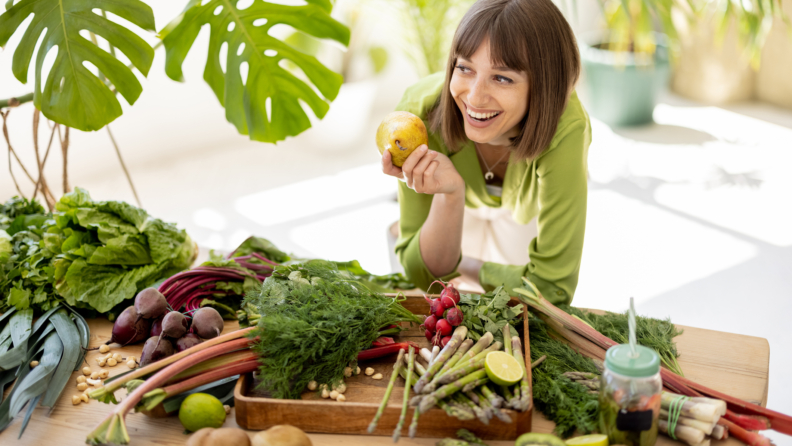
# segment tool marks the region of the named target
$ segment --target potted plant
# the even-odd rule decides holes
[[[737,30],[737,41],[745,58],[758,64],[761,46],[775,16],[782,15],[781,0],[750,0],[746,2],[733,0],[599,0],[605,20],[605,30],[600,34],[584,36],[580,39],[581,55],[589,96],[588,107],[593,116],[612,126],[638,125],[650,122],[658,93],[667,86],[671,68],[677,60],[680,38],[687,37],[679,33],[697,26],[704,18],[717,24],[716,40],[722,41],[734,22]]]

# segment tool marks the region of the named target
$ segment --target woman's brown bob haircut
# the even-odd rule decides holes
[[[512,150],[520,160],[533,159],[549,146],[554,136],[558,122],[565,108],[569,96],[579,76],[580,68],[579,53],[572,30],[560,11],[550,0],[479,0],[466,13],[456,31],[449,56],[444,87],[430,118],[433,131],[440,131],[447,146],[453,153],[466,139],[463,117],[448,88],[459,56],[469,60],[483,41],[489,36],[491,62],[497,66],[504,66],[527,73],[529,88],[527,114],[520,123],[522,130],[519,136],[512,140]]]

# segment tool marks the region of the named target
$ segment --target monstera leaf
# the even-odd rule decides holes
[[[27,82],[28,70],[40,36],[44,34],[36,58],[34,103],[50,120],[84,131],[98,130],[122,114],[121,106],[113,91],[84,64],[91,63],[131,105],[136,101],[143,89],[131,70],[115,57],[81,35],[80,31],[87,31],[102,37],[124,54],[143,75],[147,75],[155,52],[144,40],[128,29],[102,16],[101,10],[112,13],[144,29],[153,31],[155,27],[153,12],[149,6],[138,0],[22,0],[13,5],[14,0],[5,4],[7,9],[0,17],[0,46],[4,46],[23,21],[32,14],[33,17],[13,55],[12,69],[15,76],[22,84]],[[45,56],[57,46],[57,55],[45,83],[42,84],[42,68]]]
[[[240,9],[238,0],[191,0],[182,14],[161,32],[166,50],[166,73],[172,79],[182,81],[182,64],[203,25],[210,24],[210,40],[204,78],[226,110],[226,117],[241,134],[249,134],[251,139],[264,142],[276,142],[298,134],[310,127],[311,122],[299,102],[303,102],[321,119],[329,109],[328,101],[334,100],[343,81],[343,77],[325,67],[315,57],[302,53],[268,33],[275,24],[284,24],[320,39],[331,39],[346,45],[349,41],[349,29],[329,16],[333,4],[328,0],[306,0],[302,6],[292,6],[253,0],[251,5]],[[308,84],[281,66],[285,58],[299,67],[321,96]],[[225,44],[227,48],[225,71],[221,63],[221,49]]]

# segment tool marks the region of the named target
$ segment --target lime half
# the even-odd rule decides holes
[[[609,444],[607,435],[597,434],[591,434],[582,436],[570,438],[565,441],[566,445],[571,446],[608,446]]]
[[[485,362],[485,369],[488,376],[495,384],[508,386],[519,382],[523,377],[524,372],[518,361],[513,356],[501,351],[494,351],[486,355]]]

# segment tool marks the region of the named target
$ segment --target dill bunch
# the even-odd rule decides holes
[[[371,346],[383,328],[405,322],[421,323],[421,319],[401,306],[397,298],[387,298],[370,290],[339,272],[334,263],[314,261],[309,263],[277,267],[258,289],[246,295],[245,304],[255,306],[261,316],[252,336],[259,336],[252,349],[260,356],[259,378],[262,387],[277,398],[298,399],[310,381],[332,385],[342,382],[344,368],[355,362],[358,353]]]
[[[599,407],[598,396],[590,393],[588,389],[562,375],[566,372],[577,371],[599,373],[592,360],[581,355],[565,344],[548,336],[548,325],[536,317],[532,317],[529,324],[531,358],[533,362],[546,354],[546,359],[532,371],[533,383],[533,397],[536,407],[550,420],[556,424],[555,432],[564,438],[568,437],[576,431],[586,434],[596,430]]]
[[[684,376],[676,359],[679,355],[673,338],[680,335],[683,331],[677,328],[669,319],[663,320],[640,316],[636,316],[636,336],[638,344],[651,348],[657,352],[664,366],[680,376]],[[627,313],[607,313],[601,315],[581,310],[564,304],[558,307],[566,312],[583,320],[599,332],[616,342],[622,344],[629,344],[628,333],[628,318]]]

